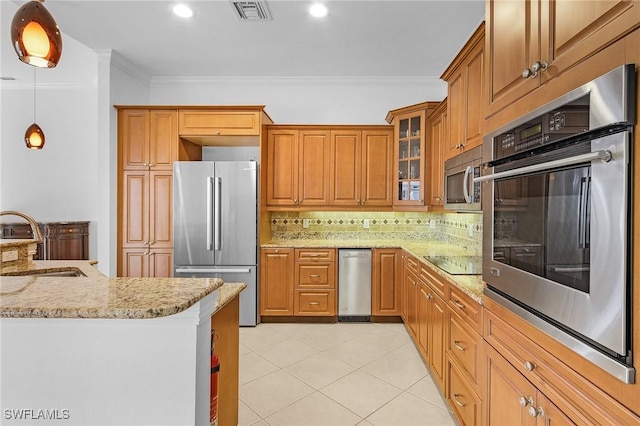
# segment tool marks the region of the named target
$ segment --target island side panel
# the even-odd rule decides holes
[[[239,374],[239,297],[234,297],[229,303],[211,317],[211,326],[217,336],[215,347],[215,352],[218,356],[220,361],[218,408],[218,425],[238,425]]]

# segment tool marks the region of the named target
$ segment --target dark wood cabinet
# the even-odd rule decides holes
[[[37,245],[37,250],[34,260],[89,260],[89,222],[56,222],[38,223],[43,238],[43,242]],[[9,223],[5,224],[0,224],[1,235],[3,239],[32,239],[33,235],[30,224],[25,223]]]

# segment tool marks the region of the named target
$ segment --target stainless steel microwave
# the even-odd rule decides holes
[[[480,169],[482,161],[482,147],[477,147],[456,156],[450,159],[445,162],[445,174],[444,178],[445,192],[445,201],[444,208],[449,210],[462,211],[481,211],[481,204],[480,183],[474,182],[474,178],[480,177]]]

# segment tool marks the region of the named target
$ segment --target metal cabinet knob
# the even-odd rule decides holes
[[[525,68],[522,72],[522,77],[526,79],[527,78],[535,78],[538,74],[538,72],[543,71],[545,71],[548,67],[548,63],[545,61],[541,62],[537,61],[531,65],[531,68]]]
[[[535,364],[529,361],[526,361],[524,365],[525,369],[528,371],[533,371],[535,368]]]

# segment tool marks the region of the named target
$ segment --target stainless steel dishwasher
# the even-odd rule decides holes
[[[372,270],[371,249],[339,249],[338,306],[338,321],[370,321],[371,313],[371,284]]]

